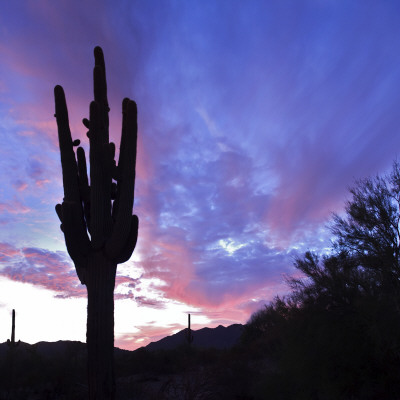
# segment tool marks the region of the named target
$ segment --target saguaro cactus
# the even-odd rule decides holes
[[[79,146],[80,142],[71,138],[65,94],[61,85],[54,88],[56,116],[61,157],[64,192],[63,203],[56,205],[56,211],[60,219],[68,252],[75,265],[77,274],[82,284],[86,285],[88,298],[87,321],[88,375],[89,399],[115,399],[115,383],[113,358],[114,344],[114,301],[113,297],[117,264],[128,261],[136,245],[138,232],[138,217],[132,214],[134,194],[137,135],[137,110],[135,102],[127,98],[122,101],[122,131],[118,164],[114,161],[115,153],[115,144],[109,141],[109,114],[104,56],[101,48],[97,46],[94,50],[95,64],[93,73],[94,89],[94,101],[91,102],[89,119],[83,119],[90,145],[90,183],[88,178],[85,154],[83,147],[78,147],[75,155],[74,146]]]
[[[13,348],[19,345],[20,341],[16,342],[15,341],[15,311],[13,308],[12,313],[12,324],[11,341],[9,338],[7,341],[8,346]]]
[[[191,327],[191,318],[189,313],[188,315],[188,327],[186,333],[186,339],[188,343],[189,347],[190,346],[194,339],[192,334]]]
[[[6,356],[5,362],[7,366],[7,370],[6,385],[10,393],[14,393],[15,385],[15,362],[17,346],[20,344],[20,341],[16,342],[15,339],[15,311],[13,308],[12,313],[12,323],[11,340],[9,339],[7,340],[8,350]]]

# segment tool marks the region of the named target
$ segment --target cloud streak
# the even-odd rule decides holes
[[[74,266],[65,252],[61,251],[51,251],[43,249],[28,247],[19,249],[8,243],[0,243],[0,260],[2,265],[0,269],[0,275],[14,281],[32,284],[54,292],[56,298],[75,298],[86,297],[86,288],[79,281],[76,275]],[[116,300],[125,299],[133,299],[132,291],[140,280],[125,276],[117,275],[116,280]],[[128,289],[121,292],[121,289]]]

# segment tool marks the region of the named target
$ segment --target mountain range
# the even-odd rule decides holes
[[[231,348],[238,342],[244,325],[238,324],[234,324],[227,327],[220,325],[215,328],[204,328],[197,330],[192,330],[193,340],[191,345],[196,348],[207,349],[205,348],[226,349]],[[79,352],[85,348],[85,343],[74,341],[60,341],[54,342],[39,342],[33,345],[21,342],[17,348],[27,351],[33,351],[39,355],[47,357],[50,356],[60,356],[74,349]],[[150,351],[163,350],[171,350],[180,346],[187,344],[186,337],[187,328],[172,335],[163,338],[156,342],[152,342],[142,348]],[[6,342],[0,344],[0,358],[5,355],[8,347]],[[115,348],[116,355],[129,351]]]
[[[238,342],[242,332],[243,325],[239,324],[234,324],[227,327],[220,325],[215,328],[207,328],[207,327],[197,330],[192,330],[193,341],[191,345],[194,347],[203,349],[208,348],[224,349],[233,347]],[[170,350],[185,344],[188,342],[186,340],[187,328],[173,335],[165,337],[156,342],[152,342],[145,347],[148,350]]]

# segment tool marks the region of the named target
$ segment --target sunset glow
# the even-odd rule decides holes
[[[400,51],[400,2],[363,1],[339,2],[317,0],[295,1],[193,1],[69,1],[29,0],[3,3],[0,15],[0,182],[0,343],[11,336],[11,310],[16,309],[16,339],[26,342],[86,339],[86,288],[80,284],[66,249],[54,206],[63,199],[62,176],[54,111],[53,86],[63,85],[69,109],[72,135],[88,150],[86,130],[80,121],[88,115],[92,92],[93,48],[98,44],[105,52],[110,106],[110,133],[118,152],[122,98],[130,97],[138,103],[138,155],[134,212],[139,218],[139,240],[131,260],[118,266],[115,294],[115,342],[118,347],[132,350],[185,328],[191,312],[193,329],[246,322],[252,313],[275,296],[287,292],[284,276],[294,274],[293,257],[309,249],[323,252],[329,245],[328,223],[332,212],[341,212],[353,180],[388,171],[400,151]]]

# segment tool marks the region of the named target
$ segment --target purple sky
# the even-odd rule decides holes
[[[0,181],[0,343],[10,336],[12,307],[17,311],[17,339],[32,343],[41,340],[85,340],[86,290],[79,283],[65,247],[54,207],[63,197],[60,161],[54,115],[53,88],[58,83],[65,89],[74,139],[80,138],[87,150],[88,142],[81,119],[88,116],[89,103],[92,97],[93,48],[98,44],[105,50],[113,140],[119,143],[122,98],[135,98],[139,112],[139,136],[135,212],[140,218],[139,242],[132,259],[118,268],[115,310],[115,334],[118,347],[133,349],[185,327],[189,311],[195,328],[245,322],[253,311],[278,294],[285,293],[284,275],[294,273],[292,257],[309,249],[323,252],[330,244],[326,227],[332,212],[341,212],[353,180],[389,170],[400,149],[400,98],[400,6],[398,1],[341,1],[319,0],[289,1],[184,0],[178,1],[34,1],[3,2],[0,14]]]

